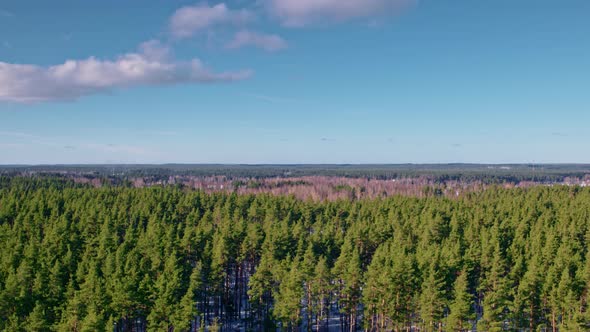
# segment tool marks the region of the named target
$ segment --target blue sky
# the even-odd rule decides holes
[[[590,2],[586,0],[346,0],[274,0],[210,2],[149,0],[54,1],[3,0],[0,4],[0,164],[81,163],[443,163],[571,162],[590,163],[587,147],[590,142]]]

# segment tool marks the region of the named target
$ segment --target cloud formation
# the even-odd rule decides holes
[[[284,26],[298,27],[319,22],[332,21],[343,21],[351,19],[391,15],[396,13],[415,2],[415,0],[265,0],[266,6],[272,15],[279,18]]]
[[[27,64],[13,64],[0,62],[0,101],[31,103],[58,100],[74,100],[82,96],[105,92],[115,89],[137,86],[224,82],[240,80],[247,78],[251,75],[251,71],[247,70],[232,72],[215,73],[210,70],[198,59],[193,59],[189,61],[177,61],[170,58],[170,50],[162,45],[157,41],[150,41],[140,45],[140,52],[121,55],[114,60],[103,60],[93,57],[83,60],[67,60],[62,64],[46,67]]]
[[[225,24],[230,24],[239,25],[244,23],[253,19],[254,15],[249,11],[245,9],[237,10],[230,10],[223,2],[211,7],[206,4],[200,4],[193,6],[182,7],[175,12],[170,19],[169,28],[173,36],[179,38],[185,38],[193,36],[196,33],[210,27]]]
[[[236,33],[233,39],[226,46],[231,49],[235,49],[250,46],[252,46],[260,48],[270,52],[278,51],[287,48],[288,45],[286,41],[279,36],[274,34],[264,34],[246,30],[243,30]]]

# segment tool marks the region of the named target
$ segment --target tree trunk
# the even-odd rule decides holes
[[[533,317],[534,310],[534,306],[532,301],[531,300],[530,312],[529,325],[530,331],[534,331],[534,315]]]

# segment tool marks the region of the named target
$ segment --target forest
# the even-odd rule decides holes
[[[453,164],[312,164],[278,165],[207,164],[119,165],[7,165],[0,165],[0,175],[22,175],[35,174],[68,177],[80,176],[97,179],[108,179],[114,183],[120,184],[127,180],[141,178],[156,182],[166,180],[172,176],[208,177],[223,176],[231,180],[247,178],[260,179],[281,177],[286,178],[312,176],[322,176],[356,178],[369,178],[383,180],[424,177],[438,183],[448,181],[471,182],[482,182],[487,184],[518,183],[524,181],[543,183],[554,183],[563,182],[568,178],[584,179],[590,172],[590,164],[471,164],[455,163]]]
[[[349,197],[335,200],[301,200],[293,196],[228,192],[211,193],[174,185],[135,188],[107,185],[96,187],[56,177],[45,178],[0,176],[0,331],[407,331],[586,331],[590,329],[590,251],[590,189],[577,186],[534,186],[526,188],[491,186],[452,197],[430,194],[417,197],[398,195],[370,198]]]

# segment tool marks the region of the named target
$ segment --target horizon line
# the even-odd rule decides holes
[[[28,164],[0,164],[0,167],[44,167],[48,166],[52,167],[59,166],[247,166],[337,166],[420,166],[424,165],[441,166],[459,166],[463,165],[468,166],[515,166],[538,165],[554,165],[561,166],[565,165],[578,166],[590,166],[590,162],[524,162],[487,163],[469,162],[436,162],[416,163],[412,162],[398,163],[181,163],[169,162],[167,163],[50,163]]]

